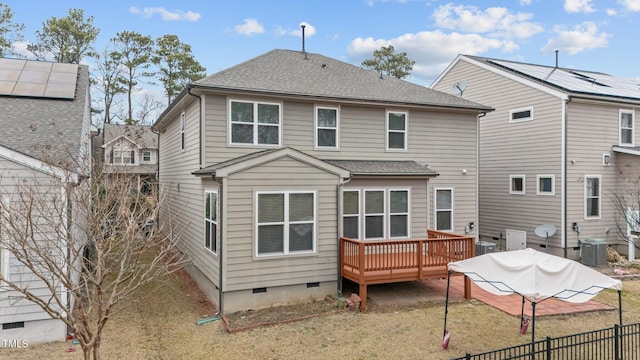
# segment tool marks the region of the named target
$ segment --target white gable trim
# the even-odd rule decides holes
[[[227,177],[232,174],[238,172],[276,160],[283,157],[289,157],[323,170],[337,175],[344,179],[350,177],[350,172],[340,167],[328,163],[319,159],[296,150],[292,148],[287,147],[266,154],[224,167],[215,170],[215,176],[222,178]]]
[[[568,94],[561,91],[555,90],[549,87],[533,81],[524,78],[515,74],[507,72],[495,67],[473,59],[463,55],[459,55],[445,70],[436,80],[431,87],[435,86],[451,69],[456,64],[460,61],[465,61],[473,65],[522,84],[535,89],[564,100],[568,99]]]
[[[115,142],[120,139],[124,139],[126,140],[137,147],[138,149],[142,149],[142,146],[141,146],[134,141],[128,137],[124,135],[121,135],[102,145],[102,148],[105,148]]]
[[[69,171],[57,166],[51,165],[45,162],[35,158],[13,150],[4,146],[0,145],[0,157],[1,157],[49,175],[59,178],[63,182],[68,182],[77,183],[79,180],[79,174],[71,171]]]

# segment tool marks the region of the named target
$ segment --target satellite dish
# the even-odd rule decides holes
[[[548,244],[548,239],[549,237],[554,235],[556,231],[556,227],[554,225],[550,224],[542,224],[544,225],[539,225],[534,231],[537,236],[546,239],[545,244],[544,246],[540,246],[546,248]]]
[[[556,227],[554,225],[550,224],[544,224],[539,226],[534,230],[534,231],[537,236],[543,238],[547,238],[554,235],[556,231]]]
[[[453,84],[451,89],[450,92],[452,95],[458,96],[462,96],[462,95],[465,90],[467,86],[466,81],[464,80],[460,80]]]

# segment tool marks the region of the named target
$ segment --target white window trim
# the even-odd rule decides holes
[[[610,166],[611,164],[612,159],[611,158],[611,154],[609,153],[603,153],[602,156],[602,161],[603,166]]]
[[[534,119],[534,115],[533,106],[529,106],[527,107],[519,108],[510,110],[509,115],[509,123],[517,123],[522,122],[531,121]],[[528,111],[530,112],[530,116],[525,118],[514,119],[513,116],[516,113]]]
[[[184,111],[180,115],[180,152],[184,152],[186,148],[186,136],[185,132],[186,128],[186,116]]]
[[[365,240],[380,240],[384,239],[387,234],[387,213],[388,205],[386,189],[376,189],[372,188],[370,189],[363,189],[362,204],[362,220],[361,228],[362,232],[360,237]],[[368,214],[366,211],[366,198],[367,192],[383,192],[383,206],[382,213],[374,213]],[[381,214],[383,219],[382,222],[382,237],[367,237],[366,230],[366,224],[367,216],[380,216]]]
[[[151,162],[151,158],[152,156],[151,151],[147,150],[144,150],[142,153],[142,161],[147,162]],[[147,152],[149,155],[148,159],[145,159]]]
[[[238,99],[229,99],[227,106],[228,112],[227,116],[228,130],[228,145],[236,147],[262,147],[269,148],[280,147],[282,143],[283,131],[283,106],[281,102],[274,102]],[[247,125],[250,123],[238,122],[232,122],[232,102],[252,103],[254,108],[254,118],[252,123],[253,127],[253,143],[234,143],[232,140],[232,125],[236,123]],[[278,128],[278,144],[258,144],[258,129],[259,125],[257,121],[257,108],[259,104],[274,105],[278,106],[279,119]],[[276,126],[272,124],[264,124],[261,126]]]
[[[594,220],[601,219],[602,213],[602,202],[603,198],[602,195],[602,184],[601,175],[588,175],[590,174],[584,176],[584,190],[583,194],[584,218],[586,220]],[[587,216],[587,186],[589,178],[598,178],[598,216]]]
[[[317,220],[318,216],[317,201],[317,191],[313,190],[296,190],[294,191],[256,191],[254,197],[255,220],[254,223],[254,257],[257,259],[280,257],[287,257],[305,255],[312,255],[317,253]],[[284,217],[283,222],[284,226],[283,253],[259,254],[258,237],[258,230],[260,225],[268,225],[273,223],[259,223],[258,220],[259,215],[258,200],[260,194],[284,194]],[[301,222],[293,222],[293,224],[302,223],[312,223],[313,233],[312,236],[312,250],[304,251],[289,252],[289,237],[288,226],[292,224],[289,219],[289,194],[313,194],[313,206],[314,216],[312,222],[307,221]],[[272,224],[281,224],[279,222]]]
[[[342,194],[340,208],[342,220],[340,224],[340,232],[341,236],[345,236],[344,233],[344,217],[353,217],[357,218],[358,240],[362,234],[361,230],[363,209],[362,208],[363,201],[362,192],[360,189],[351,189],[347,188],[342,190]],[[344,214],[344,192],[356,192],[358,195],[358,214]]]
[[[212,221],[206,218],[206,212],[203,217],[204,219],[204,238],[203,247],[213,254],[217,256],[218,242],[218,236],[217,232],[219,228],[219,220]],[[215,244],[212,244],[216,250],[211,249],[206,246],[206,237],[207,231],[206,227],[210,224],[208,223],[212,223],[216,225],[216,233],[214,237]],[[217,190],[204,190],[204,198],[205,204],[207,199],[207,194],[215,194],[216,198],[215,209],[211,209],[215,211],[216,219],[219,219],[219,199]]]
[[[340,125],[340,107],[325,106],[317,105],[314,108],[314,148],[317,150],[339,150],[340,146],[340,131],[339,133]],[[335,128],[327,127],[320,127],[318,123],[318,111],[321,109],[336,110],[336,124]],[[318,129],[334,129],[336,136],[336,146],[322,146],[318,144]]]
[[[409,121],[408,111],[401,111],[387,110],[385,113],[385,125],[386,123],[385,132],[385,147],[386,151],[393,152],[404,152],[408,150],[408,143]],[[404,131],[394,130],[389,130],[389,114],[403,114],[405,117],[405,127]],[[389,135],[391,132],[396,133],[403,133],[404,137],[404,148],[389,148]]]
[[[619,109],[619,142],[620,146],[635,146],[635,119],[634,112],[633,110]],[[631,115],[631,119],[632,125],[630,129],[631,130],[631,143],[623,143],[622,140],[622,129],[623,131],[622,122],[622,115],[624,114],[629,114]],[[630,128],[623,128],[625,129],[629,129]]]
[[[391,188],[387,190],[385,195],[386,197],[387,206],[386,213],[386,223],[389,223],[388,229],[388,233],[386,233],[388,239],[405,239],[410,238],[411,234],[411,192],[409,188]],[[391,191],[406,191],[407,195],[407,213],[406,211],[407,219],[407,236],[399,236],[391,237],[391,215],[403,215],[406,213],[391,213]]]
[[[434,203],[433,202],[434,208],[434,228],[438,231],[446,231],[453,232],[455,228],[454,221],[455,217],[454,211],[455,207],[454,198],[455,200],[454,194],[455,195],[453,187],[435,187],[433,195]],[[443,191],[451,191],[451,209],[438,209],[437,204],[437,192],[442,190]],[[451,211],[451,229],[437,229],[437,216],[439,211]]]
[[[509,189],[509,193],[515,195],[525,195],[526,193],[526,176],[523,174],[515,174],[513,175],[509,175],[509,185],[508,183]],[[515,191],[513,188],[513,179],[516,178],[522,178],[523,187],[523,191]]]
[[[555,195],[555,175],[553,174],[541,174],[537,176],[536,186],[537,190],[537,195],[544,195],[542,196],[549,195]],[[542,178],[550,178],[551,180],[551,191],[549,192],[543,192],[540,187],[540,179]]]

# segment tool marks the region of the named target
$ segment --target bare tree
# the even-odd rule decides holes
[[[136,113],[136,117],[140,125],[145,125],[154,120],[150,117],[153,115],[158,115],[157,113],[164,107],[163,103],[156,99],[151,93],[145,92],[138,104],[138,107]]]
[[[636,249],[640,249],[639,245],[635,244],[635,240],[640,236],[640,173],[635,176],[628,177],[627,180],[622,182],[622,188],[617,191],[610,191],[610,196],[615,208],[615,218],[618,237],[633,243]]]
[[[10,290],[10,297],[16,301],[29,301],[36,304],[51,317],[64,322],[77,339],[86,359],[99,359],[104,327],[121,302],[147,284],[178,270],[186,261],[176,249],[176,228],[170,219],[163,219],[162,226],[155,222],[162,199],[157,197],[157,189],[152,189],[151,197],[137,192],[138,185],[129,176],[112,165],[104,165],[111,166],[111,174],[104,178],[102,169],[95,169],[93,179],[82,179],[69,172],[57,170],[57,176],[44,176],[39,172],[30,177],[11,178],[5,173],[0,183],[12,185],[1,188],[4,193],[0,201],[0,247],[6,249],[10,255],[8,260],[16,270],[6,274],[0,273],[0,279]]]
[[[100,94],[100,99],[102,104],[103,123],[111,123],[114,117],[112,112],[112,108],[115,104],[115,99],[118,94],[123,94],[127,91],[122,85],[120,80],[124,74],[124,70],[120,62],[120,56],[106,48],[101,55],[96,55],[97,61],[95,70],[91,82],[93,86]]]

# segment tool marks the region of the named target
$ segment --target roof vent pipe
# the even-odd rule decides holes
[[[555,68],[558,68],[558,56],[559,50],[555,50]]]
[[[307,59],[307,55],[305,49],[305,29],[306,25],[302,24],[301,23],[302,35],[302,51],[305,56],[305,59]]]

